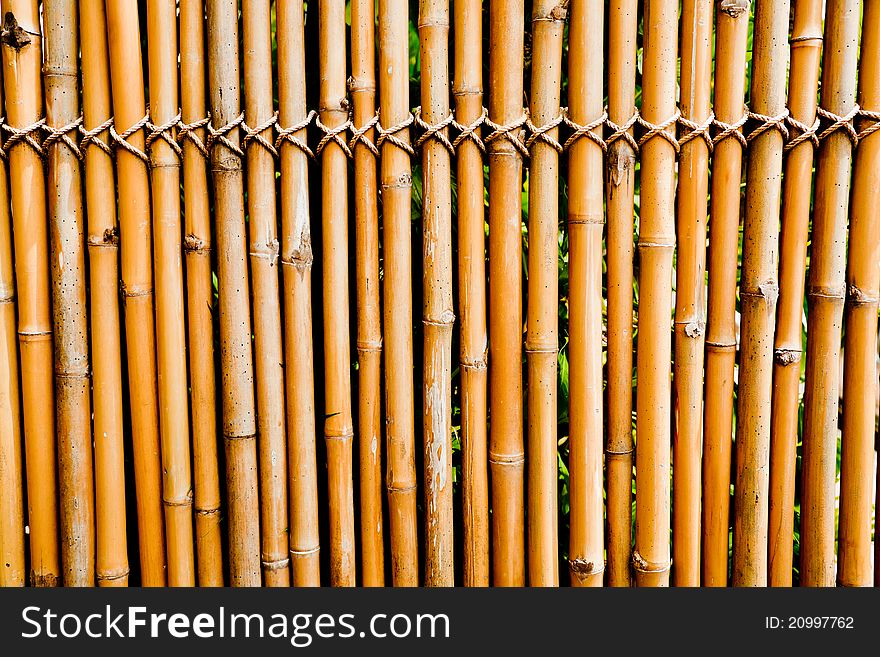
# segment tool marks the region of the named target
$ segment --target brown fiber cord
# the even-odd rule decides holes
[[[408,128],[414,121],[414,116],[410,113],[409,116],[398,124],[385,129],[378,120],[376,124],[376,129],[379,134],[376,145],[379,149],[385,141],[408,153],[411,157],[416,153],[410,144],[397,137],[396,133]]]
[[[243,157],[244,155],[240,147],[231,142],[226,136],[244,122],[244,113],[242,112],[239,116],[225,125],[215,129],[209,121],[206,126],[208,133],[208,137],[206,141],[206,147],[209,152],[216,143],[222,145],[239,157]]]
[[[602,149],[603,153],[607,151],[608,143],[602,138],[601,129],[609,120],[607,114],[607,110],[603,110],[602,115],[596,119],[586,124],[582,125],[575,122],[569,117],[566,107],[562,113],[562,119],[565,125],[574,131],[563,144],[563,150],[567,150],[581,138],[587,138]],[[615,125],[616,130],[620,128]]]
[[[278,152],[276,146],[262,134],[267,130],[273,129],[277,125],[278,115],[277,110],[272,116],[253,128],[249,127],[245,121],[242,122],[242,128],[245,133],[242,143],[245,151],[252,141],[260,145],[270,153],[273,157],[278,158]]]
[[[493,132],[486,136],[484,141],[487,145],[498,139],[507,139],[526,160],[529,156],[528,150],[520,135],[524,132],[523,126],[527,125],[528,119],[528,115],[524,112],[520,118],[508,125],[501,125],[494,122],[486,116],[485,124],[492,128]]]
[[[79,131],[83,121],[83,117],[81,116],[63,127],[57,128],[43,124],[42,128],[46,133],[42,146],[44,152],[55,143],[63,143],[76,155],[78,159],[82,160],[83,153],[80,147],[75,140],[70,137],[68,133],[72,132]]]
[[[115,127],[112,123],[109,128],[111,137],[115,146],[121,147],[128,152],[142,160],[145,163],[149,165],[149,158],[146,153],[129,143],[127,138],[149,125],[149,115],[145,113],[145,116],[121,134],[117,132]]]
[[[276,150],[280,151],[282,144],[286,141],[294,146],[304,153],[311,159],[315,159],[315,154],[309,147],[306,142],[297,137],[296,133],[305,130],[318,114],[312,109],[303,120],[287,128],[282,128],[276,124],[276,129],[278,133],[275,143]]]

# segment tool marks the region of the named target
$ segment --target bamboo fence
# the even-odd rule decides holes
[[[208,0],[1,0],[0,136],[0,585],[7,586],[561,586],[868,586],[880,584],[876,543],[880,249],[880,0],[378,0]]]

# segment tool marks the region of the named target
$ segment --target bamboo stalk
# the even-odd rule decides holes
[[[261,516],[261,556],[265,586],[290,586],[288,543],[288,504],[283,349],[279,294],[278,255],[275,185],[275,164],[272,152],[256,139],[248,139],[246,151],[251,274],[253,282],[254,344],[256,375],[257,428],[259,437]],[[273,116],[270,4],[269,0],[248,0],[242,4],[244,51],[245,101],[245,117],[250,129],[272,144],[271,120]]]
[[[18,334],[21,364],[21,376],[30,550],[30,583],[35,586],[57,586],[61,573],[58,540],[57,497],[52,338],[50,307],[47,219],[44,189],[45,179],[40,152],[25,141],[20,141],[13,147],[8,147],[13,225],[15,270],[18,295]],[[36,124],[42,118],[41,52],[42,40],[37,0],[7,0],[1,4],[4,17],[2,32],[3,77],[8,126],[20,130]],[[39,139],[39,134],[29,133],[32,138]]]
[[[641,143],[641,210],[638,246],[640,258],[637,357],[638,391],[637,401],[636,486],[636,516],[633,561],[637,586],[667,586],[669,582],[670,554],[669,542],[670,516],[669,504],[671,365],[671,329],[669,325],[672,312],[671,290],[673,249],[675,245],[674,166],[676,151],[671,143],[658,134]],[[651,125],[661,125],[675,116],[677,11],[679,3],[668,0],[646,0],[644,21],[645,33],[642,116]],[[667,128],[668,134],[674,134],[674,125]]]
[[[415,586],[418,582],[418,558],[416,512],[416,482],[414,444],[412,307],[412,265],[410,220],[411,184],[410,153],[387,139],[382,143],[380,176],[383,201],[384,241],[384,333],[386,349],[386,422],[387,462],[386,485],[388,489],[392,564],[392,581],[394,586]],[[409,118],[408,31],[408,9],[406,0],[379,0],[378,16],[380,91],[380,121],[385,130],[394,130]],[[409,129],[401,128],[393,136],[408,145]]]
[[[379,235],[377,169],[375,157],[365,142],[355,144],[353,151],[354,164],[358,375],[358,439],[360,486],[360,521],[362,582],[364,586],[384,586],[384,536],[382,502],[381,413],[381,368],[382,346],[381,311],[379,295]],[[376,89],[375,66],[375,0],[355,0],[351,6],[352,75],[348,83],[352,98],[354,127],[361,129],[374,119]],[[364,138],[374,143],[374,129],[364,132]]]
[[[457,187],[460,344],[463,532],[463,579],[465,586],[489,586],[489,531],[487,445],[487,351],[484,180],[482,155],[478,143],[472,139],[464,139],[456,147],[456,173]],[[462,125],[469,125],[479,120],[482,114],[483,87],[482,72],[482,3],[478,0],[460,0],[454,3],[455,64],[453,90],[456,120]],[[478,128],[474,136],[480,137]]]
[[[295,586],[316,586],[320,585],[313,361],[311,291],[312,254],[309,219],[307,155],[293,140],[304,145],[306,116],[305,77],[305,58],[303,42],[303,3],[282,0],[276,3],[279,85],[279,125],[284,130],[292,130],[288,138],[280,143],[281,179],[282,258],[285,307],[285,345],[290,513],[289,542],[292,580]]]
[[[256,423],[253,383],[253,363],[244,213],[243,178],[238,121],[240,117],[238,3],[234,0],[211,0],[207,3],[208,35],[208,73],[212,122],[210,134],[223,137],[226,141],[209,140],[214,187],[217,238],[221,365],[223,376],[222,394],[223,422],[227,475],[230,582],[232,586],[260,586],[259,504],[257,488]]]
[[[324,434],[327,450],[330,523],[330,568],[331,584],[335,586],[355,586],[354,523],[352,464],[353,427],[352,423],[349,337],[347,160],[342,144],[330,139],[321,152],[323,256],[323,299],[325,387],[325,413]],[[331,130],[345,125],[348,118],[348,102],[346,98],[345,17],[345,2],[341,0],[323,0],[319,7],[319,32],[321,81],[319,115],[321,123]]]
[[[113,164],[112,157],[94,142],[84,148],[86,207],[88,222],[88,237],[92,379],[94,395],[94,448],[96,527],[96,575],[99,586],[127,586],[129,569],[126,528],[123,413],[120,326],[118,295],[118,232]],[[104,125],[112,114],[105,9],[103,0],[86,0],[80,3],[80,37],[82,57],[83,129],[106,145],[110,143],[109,131]]]
[[[777,245],[782,163],[783,136],[781,130],[771,128],[752,134],[747,167],[746,203],[743,235],[743,250],[740,289],[741,321],[740,338],[741,350],[738,380],[736,442],[735,516],[733,542],[733,583],[737,586],[761,586],[767,583],[767,538],[771,396],[772,388],[773,334],[778,287],[777,276]],[[753,112],[770,117],[781,117],[784,111],[787,58],[786,40],[789,22],[789,1],[756,4],[750,105]]]
[[[803,305],[811,194],[804,192],[811,187],[814,147],[808,138],[797,144],[789,143],[784,169],[782,219],[779,272],[780,286],[775,335],[771,433],[768,566],[770,586],[791,586],[792,576],[796,457],[798,437]],[[822,47],[823,1],[819,0],[796,0],[790,42],[791,64],[789,76],[788,107],[791,117],[805,126],[813,126],[816,116],[819,66]]]
[[[207,163],[200,149],[204,142],[206,130],[202,128],[190,128],[190,137],[183,142],[183,192],[185,212],[184,243],[186,271],[188,338],[192,416],[194,499],[198,582],[200,586],[222,586],[224,581],[220,524],[221,518],[221,503],[216,435],[215,378],[213,326],[212,247],[209,208]],[[182,0],[180,4],[180,67],[182,95],[181,102],[181,121],[188,126],[202,122],[206,114],[206,101],[204,37],[204,3],[193,0]]]
[[[850,173],[853,145],[843,129],[823,134],[818,152],[809,283],[807,291],[808,307],[807,349],[802,472],[800,567],[801,584],[808,586],[833,586],[835,582],[835,488],[839,393],[838,371],[843,309],[846,290],[845,267]],[[825,55],[822,68],[821,107],[837,116],[846,115],[854,107],[860,19],[859,2],[828,1],[825,25]],[[864,389],[869,393],[875,390],[869,385]],[[868,380],[873,382],[877,376],[872,373]],[[876,348],[875,342],[869,350],[873,354]]]
[[[679,162],[676,228],[678,249],[676,258],[675,347],[674,391],[677,414],[673,450],[673,563],[673,582],[675,586],[700,586],[700,522],[704,344],[706,321],[706,229],[708,186],[709,144],[692,125],[705,126],[710,117],[713,4],[710,0],[685,0],[682,10],[680,105],[682,120],[690,122],[690,131],[683,136]]]
[[[521,208],[522,158],[513,141],[519,139],[519,128],[508,131],[488,142],[489,182],[489,310],[490,332],[489,359],[492,365],[489,373],[490,437],[489,457],[492,487],[493,545],[493,581],[496,586],[522,586],[524,582],[523,478],[524,473],[522,386],[522,212]],[[523,27],[524,6],[522,0],[494,0],[490,3],[489,72],[493,85],[489,100],[489,119],[505,129],[522,119],[524,34]]]
[[[557,495],[557,402],[556,398],[558,343],[558,154],[552,146],[540,139],[534,139],[530,148],[529,207],[528,300],[526,350],[529,389],[528,428],[530,461],[528,472],[528,546],[529,584],[533,586],[558,586]],[[530,121],[540,131],[560,114],[562,34],[568,8],[565,2],[557,6],[556,0],[538,0],[532,7],[532,54],[533,70],[530,104]],[[540,133],[553,140],[558,136],[558,127]]]
[[[176,142],[169,143],[154,132],[150,137],[152,203],[154,234],[154,260],[156,291],[156,322],[159,411],[169,586],[193,586],[195,582],[193,546],[192,487],[190,456],[185,324],[180,215],[180,161]],[[178,105],[176,1],[172,0],[151,0],[147,5],[149,56],[150,119],[158,131],[176,123]],[[164,133],[173,141],[173,127]]]
[[[849,253],[847,280],[849,300],[846,310],[846,339],[844,351],[844,389],[839,539],[837,583],[846,586],[870,586],[872,582],[871,545],[875,410],[877,387],[877,311],[880,292],[880,269],[877,255],[880,251],[880,141],[875,132],[862,138],[855,156],[850,217]],[[864,6],[859,77],[859,104],[862,109],[871,112],[880,112],[880,2],[869,0]],[[869,119],[861,127],[877,125],[876,119]]]
[[[452,281],[451,155],[439,138],[425,140],[422,149],[422,161],[424,176],[423,233],[424,290],[425,296],[423,313],[424,335],[424,404],[423,408],[425,512],[425,586],[454,586],[453,560],[452,435],[451,419],[452,407],[451,391],[453,310]],[[420,46],[422,117],[428,125],[437,125],[449,116],[448,40],[450,21],[448,0],[420,0],[418,26]],[[447,134],[445,129],[436,134]]]
[[[608,144],[606,201],[607,221],[607,398],[608,410],[605,460],[607,471],[607,521],[608,541],[607,554],[608,584],[612,586],[630,586],[632,523],[633,428],[632,424],[633,350],[633,245],[634,189],[636,153],[626,139],[620,138]],[[608,16],[608,117],[615,125],[624,126],[633,114],[635,106],[636,48],[638,25],[637,0],[610,0]]]
[[[602,309],[602,235],[604,224],[603,152],[599,145],[585,137],[570,144],[568,211],[569,248],[569,400],[570,445],[569,474],[570,526],[569,563],[572,586],[601,586],[603,582],[604,554],[602,458],[603,438]],[[579,125],[587,125],[603,116],[602,86],[604,63],[598,53],[604,30],[604,2],[579,0],[571,5],[569,36],[568,112],[570,120]],[[556,297],[549,299],[546,321],[556,323]],[[556,464],[548,464],[548,476],[553,475],[551,493],[556,496]],[[554,280],[557,250],[554,243],[546,246],[553,254]],[[631,213],[625,229],[631,245]],[[603,130],[599,125],[593,132],[601,140]],[[545,192],[556,198],[557,189],[549,189]],[[535,190],[536,175],[531,182],[530,192]],[[530,241],[530,251],[536,245],[533,237]]]
[[[0,558],[4,567],[0,568],[0,587],[24,586],[26,569],[24,540],[25,534],[21,434],[21,414],[18,353],[16,341],[16,309],[12,228],[10,212],[7,164],[4,157],[0,163],[0,488],[5,492],[0,499]],[[0,82],[0,108],[3,108],[3,86]]]

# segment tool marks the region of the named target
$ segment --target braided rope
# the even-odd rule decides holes
[[[454,117],[451,112],[447,117],[437,124],[429,124],[421,118],[421,106],[414,109],[414,121],[416,125],[424,131],[418,138],[414,145],[415,150],[421,148],[424,143],[431,139],[435,140],[442,144],[449,152],[451,157],[455,155],[455,151],[453,146],[443,131],[447,129],[454,121]]]
[[[46,120],[41,118],[36,122],[22,128],[17,128],[7,123],[2,123],[2,129],[11,134],[4,144],[5,152],[9,153],[14,146],[21,144],[26,144],[32,148],[41,159],[45,155],[40,143],[34,138],[33,134],[39,134]]]
[[[210,158],[207,148],[204,143],[195,131],[204,128],[210,124],[211,118],[210,113],[207,116],[192,123],[187,124],[181,120],[178,125],[178,130],[177,141],[182,144],[188,139],[206,159]]]
[[[353,156],[344,137],[344,133],[348,131],[351,125],[349,118],[338,126],[331,128],[327,126],[321,121],[320,116],[316,116],[315,120],[315,124],[318,129],[324,133],[324,135],[316,146],[315,152],[319,157],[326,145],[332,141],[336,143],[349,159]]]
[[[565,125],[574,131],[563,144],[563,150],[567,150],[581,138],[586,138],[591,141],[602,149],[603,153],[607,151],[607,145],[606,141],[602,139],[602,135],[593,131],[603,127],[608,120],[607,110],[603,110],[601,116],[591,122],[582,125],[577,123],[570,118],[567,108],[563,108],[562,118]]]
[[[724,140],[732,137],[740,144],[743,149],[747,148],[748,142],[741,130],[749,120],[748,108],[744,106],[743,116],[734,123],[726,123],[713,116],[713,127],[721,130],[713,139],[713,148],[717,148],[718,144]]]
[[[112,156],[112,149],[105,141],[100,138],[101,133],[108,131],[115,121],[112,116],[91,130],[86,130],[83,124],[80,125],[79,130],[82,137],[79,144],[79,148],[84,155],[87,151],[87,148],[93,145],[97,146],[108,156]]]
[[[122,133],[118,133],[114,125],[110,125],[110,134],[115,146],[120,146],[128,152],[144,162],[145,164],[149,165],[149,159],[148,155],[127,141],[129,137],[149,125],[149,115],[145,114],[143,118],[138,121]]]
[[[179,125],[181,121],[181,114],[179,111],[178,114],[167,122],[161,125],[155,125],[149,122],[147,124],[148,133],[145,142],[145,150],[149,152],[152,148],[153,144],[159,139],[165,141],[178,157],[182,157],[182,148],[173,135],[173,129]]]
[[[356,146],[360,141],[375,157],[379,157],[379,152],[374,142],[366,136],[366,133],[374,129],[378,123],[379,115],[378,110],[367,123],[360,128],[355,128],[352,122],[350,125],[352,136],[348,143],[349,148],[353,153]]]
[[[872,123],[863,129],[858,133],[857,137],[860,142],[872,134],[880,130],[880,112],[867,110],[860,107],[859,112],[859,116],[872,122]]]
[[[496,140],[504,139],[508,140],[520,154],[524,158],[528,158],[529,154],[528,149],[522,139],[523,128],[529,121],[527,114],[524,112],[521,117],[506,125],[497,124],[487,116],[484,122],[494,131],[484,138],[486,146]]]
[[[43,141],[42,146],[45,153],[51,146],[57,143],[64,143],[76,156],[80,160],[82,160],[83,154],[78,144],[67,134],[71,132],[78,132],[82,124],[83,117],[81,116],[64,126],[57,128],[43,124],[42,128],[47,134]]]
[[[779,131],[784,142],[788,140],[789,134],[788,130],[785,125],[789,112],[786,107],[782,113],[776,116],[771,116],[753,112],[747,109],[747,113],[748,119],[761,122],[746,136],[746,142],[751,144],[751,141],[767,131],[774,129]]]
[[[675,111],[672,116],[658,124],[654,124],[648,121],[640,114],[637,119],[638,124],[648,131],[639,139],[638,144],[640,148],[651,139],[658,136],[666,140],[673,148],[677,155],[680,151],[680,143],[676,138],[674,133],[669,132],[668,128],[675,126],[681,117],[680,110],[676,107]]]
[[[827,110],[821,107],[817,107],[817,113],[820,118],[832,123],[820,133],[817,138],[821,141],[837,131],[843,130],[854,148],[858,145],[858,134],[852,124],[853,119],[860,113],[860,107],[856,104],[849,112],[841,116]]]
[[[278,115],[277,110],[272,116],[253,128],[250,128],[244,120],[241,125],[245,133],[242,143],[243,150],[247,151],[250,142],[254,142],[258,144],[268,151],[273,157],[278,158],[278,151],[274,144],[261,133],[267,130],[272,130],[277,123]]]
[[[405,119],[397,124],[386,129],[381,125],[381,121],[377,121],[376,126],[376,130],[379,134],[376,144],[377,148],[381,148],[382,144],[386,141],[409,154],[411,156],[415,155],[414,150],[409,143],[397,137],[396,133],[406,129],[414,122],[414,116],[410,113]]]
[[[315,154],[309,147],[305,141],[296,136],[296,133],[306,129],[317,115],[315,111],[311,110],[304,119],[287,128],[282,128],[276,122],[276,128],[278,135],[274,145],[276,150],[280,152],[282,144],[286,141],[304,153],[311,159],[315,159]]]
[[[485,144],[478,132],[481,126],[485,123],[488,118],[488,110],[483,106],[480,117],[468,124],[461,124],[453,119],[452,125],[459,133],[451,144],[455,150],[464,140],[468,139],[475,143],[481,152],[485,155],[486,151]]]
[[[536,126],[528,117],[525,124],[527,129],[531,134],[526,138],[525,144],[526,148],[530,149],[536,141],[540,141],[551,147],[558,153],[563,152],[563,145],[558,141],[549,135],[548,132],[557,128],[564,120],[564,115],[561,111],[556,117],[545,124],[541,126]]]
[[[803,143],[808,141],[812,143],[814,147],[818,148],[819,140],[816,134],[820,124],[820,120],[817,116],[811,127],[801,122],[789,114],[785,119],[789,127],[789,134],[790,140],[785,144],[783,149],[786,153]],[[797,136],[792,136],[796,130]]]
[[[242,158],[244,154],[240,147],[228,139],[227,135],[240,126],[244,121],[244,114],[243,111],[240,115],[225,125],[215,129],[210,121],[206,126],[208,133],[208,137],[206,141],[206,148],[209,152],[215,144],[220,144],[239,157]]]
[[[683,116],[679,116],[678,122],[687,130],[679,139],[679,145],[682,146],[695,139],[702,139],[705,143],[709,153],[713,153],[714,144],[710,132],[715,120],[714,112],[710,112],[706,120],[702,123],[695,122],[688,119]]]
[[[633,108],[633,114],[621,125],[617,124],[609,118],[606,119],[606,124],[613,131],[605,140],[606,147],[609,147],[616,141],[621,139],[625,141],[635,153],[639,153],[639,144],[635,139],[632,133],[630,132],[639,121],[640,115],[638,108]]]

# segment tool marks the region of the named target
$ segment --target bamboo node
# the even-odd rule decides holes
[[[572,120],[569,113],[568,108],[562,108],[562,119],[565,125],[575,131],[567,139],[563,145],[563,150],[569,150],[572,145],[582,138],[585,137],[601,148],[604,154],[607,150],[608,144],[602,138],[601,130],[603,126],[608,120],[607,111],[603,109],[601,116],[594,120],[586,124],[579,124]]]
[[[145,150],[150,151],[156,140],[161,139],[166,142],[178,157],[182,157],[182,148],[174,137],[173,130],[181,123],[181,114],[179,113],[167,122],[158,126],[148,122],[146,126],[148,133],[145,140]]]
[[[767,281],[758,285],[753,289],[748,289],[741,286],[740,293],[740,298],[753,298],[762,300],[768,304],[775,305],[779,295],[779,289],[777,281]]]
[[[42,144],[42,149],[46,150],[54,144],[61,142],[65,144],[76,156],[80,160],[82,160],[83,154],[79,146],[74,139],[69,136],[68,133],[80,130],[84,118],[81,116],[64,126],[57,128],[43,123],[42,128],[47,134]]]
[[[209,159],[209,154],[207,148],[202,140],[195,131],[205,128],[210,123],[211,118],[209,113],[207,116],[192,123],[186,123],[181,120],[178,124],[178,131],[177,138],[178,142],[183,143],[188,140],[194,145],[204,158]]]
[[[41,119],[23,128],[16,128],[5,122],[0,123],[0,129],[4,130],[10,135],[4,144],[4,155],[10,152],[14,146],[25,143],[31,147],[40,158],[44,157],[44,152],[40,143],[33,136],[39,133],[45,123],[45,119]]]
[[[680,143],[676,138],[674,132],[675,126],[679,121],[681,117],[680,110],[676,107],[674,114],[670,117],[658,124],[651,123],[640,114],[638,115],[637,120],[638,124],[643,127],[646,131],[638,141],[638,146],[641,148],[651,139],[658,136],[667,141],[673,148],[677,155],[680,151]],[[672,132],[668,130],[671,126]]]
[[[874,304],[878,303],[878,297],[867,294],[853,283],[848,289],[848,295],[849,301],[852,305],[857,306]]]
[[[719,5],[719,10],[734,19],[748,12],[751,2],[750,0],[720,0]]]
[[[350,125],[352,136],[348,143],[349,148],[353,153],[356,146],[360,141],[375,157],[379,157],[379,152],[374,142],[365,134],[375,129],[379,119],[378,110],[369,121],[365,125],[360,128],[355,128],[353,124]]]
[[[84,155],[87,151],[87,148],[93,145],[97,146],[108,156],[112,156],[112,149],[100,136],[103,132],[108,131],[114,123],[114,119],[112,116],[94,128],[90,130],[85,129],[84,124],[79,125],[79,131],[82,136],[79,144],[79,148]]]
[[[564,122],[564,114],[562,111],[558,116],[542,126],[536,126],[528,117],[525,124],[527,129],[531,134],[526,138],[525,145],[527,149],[531,149],[535,142],[539,140],[551,147],[558,153],[562,153],[563,149],[563,145],[549,134],[550,131],[557,129],[560,124]]]
[[[634,571],[641,573],[663,573],[669,571],[672,565],[672,561],[671,559],[665,562],[651,562],[647,560],[635,549],[632,554],[632,563]]]
[[[717,147],[719,143],[728,138],[733,137],[738,141],[743,149],[747,148],[748,144],[746,137],[741,131],[749,119],[748,107],[743,107],[743,116],[734,123],[727,123],[713,116],[713,126],[721,131],[713,138],[713,148]]]
[[[789,114],[785,119],[790,128],[789,133],[790,137],[795,130],[799,133],[785,144],[783,149],[786,153],[790,151],[806,141],[810,141],[816,149],[819,145],[819,140],[816,133],[820,125],[820,119],[816,117],[811,127],[799,121]]]
[[[776,363],[782,366],[786,366],[801,362],[802,353],[801,350],[783,348],[775,349],[774,355],[774,359]]]
[[[455,155],[454,147],[444,132],[454,121],[454,117],[452,113],[440,122],[436,124],[432,124],[428,123],[421,118],[421,106],[415,108],[413,116],[415,124],[424,131],[417,139],[414,146],[415,150],[421,148],[424,143],[431,139],[435,140],[442,144],[447,150],[451,157]]]
[[[376,144],[377,148],[381,148],[382,144],[386,141],[409,154],[410,156],[414,156],[414,151],[408,142],[396,136],[396,133],[407,129],[413,123],[414,118],[411,112],[403,121],[386,129],[381,125],[381,121],[377,119],[376,129],[379,134]]]
[[[287,568],[289,564],[290,558],[286,558],[275,560],[262,560],[261,564],[264,570],[271,571],[281,570]]]
[[[210,152],[213,146],[219,144],[225,147],[234,154],[240,158],[244,155],[240,147],[230,140],[227,135],[231,133],[244,122],[244,113],[242,112],[239,116],[221,127],[215,129],[210,121],[206,125],[208,133],[208,137],[206,141],[206,149]]]
[[[785,107],[780,115],[772,116],[750,111],[746,108],[747,115],[749,120],[757,121],[760,123],[746,135],[746,142],[750,143],[756,138],[766,132],[775,129],[780,133],[784,142],[788,140],[789,134],[788,130],[785,125],[789,112]]]
[[[872,134],[880,130],[880,112],[870,111],[863,108],[860,108],[858,113],[863,122],[866,120],[872,122],[860,131],[857,136],[859,142],[860,142]]]
[[[276,122],[276,128],[278,135],[275,142],[275,146],[276,150],[280,151],[282,144],[286,141],[294,146],[304,153],[311,159],[315,160],[315,154],[309,147],[305,141],[296,136],[296,133],[306,129],[311,122],[316,118],[317,114],[314,110],[311,110],[304,119],[287,128],[281,128]]]
[[[0,32],[0,41],[16,50],[21,49],[32,41],[28,32],[19,25],[13,13],[8,10],[5,14],[2,26],[2,32]]]
[[[710,111],[710,113],[706,120],[702,123],[695,122],[685,118],[684,116],[680,116],[678,121],[687,131],[679,139],[679,145],[682,146],[695,139],[702,139],[705,143],[709,153],[713,152],[714,143],[709,132],[715,123],[714,113]]]
[[[288,553],[293,556],[307,556],[319,553],[320,549],[320,546],[314,546],[316,547],[301,550],[290,548]]]
[[[859,136],[852,124],[853,119],[860,114],[860,107],[856,103],[851,110],[844,115],[838,115],[821,107],[817,107],[817,113],[820,118],[831,123],[818,136],[819,141],[823,140],[835,132],[843,130],[846,136],[855,148],[858,144]]]
[[[695,338],[702,336],[705,333],[706,323],[700,320],[686,322],[683,329],[686,337]]]
[[[186,495],[183,499],[171,499],[163,498],[163,502],[164,506],[169,507],[188,507],[192,506],[193,502],[193,492],[190,488]]]
[[[221,513],[221,507],[203,508],[195,507],[195,514],[199,516],[210,516],[217,515]]]
[[[485,137],[485,144],[488,145],[500,139],[506,139],[525,160],[529,157],[529,152],[527,147],[523,141],[523,136],[525,132],[524,126],[529,122],[527,113],[524,111],[521,117],[509,124],[505,125],[498,124],[493,121],[487,116],[485,120],[486,124],[494,131]]]
[[[122,579],[129,576],[130,572],[130,568],[126,568],[118,570],[112,571],[96,572],[96,579],[99,581],[112,581]]]
[[[452,143],[454,150],[465,140],[470,139],[480,150],[485,155],[486,151],[485,145],[478,132],[481,125],[485,123],[488,117],[488,110],[482,106],[481,114],[479,118],[468,124],[463,124],[453,120],[452,125],[459,133]]]
[[[109,127],[111,138],[115,146],[119,146],[148,165],[150,161],[146,153],[128,142],[128,138],[142,129],[149,125],[149,114],[145,114],[142,118],[122,133],[118,133],[113,123]]]
[[[249,256],[256,258],[265,259],[269,261],[269,266],[272,267],[277,263],[280,250],[280,244],[278,240],[273,238],[262,244],[254,244],[254,250],[250,251]],[[260,250],[261,247],[266,250]]]
[[[184,250],[187,252],[204,252],[208,250],[205,241],[193,234],[187,234],[184,238],[183,242]]]
[[[489,463],[501,465],[520,465],[525,463],[524,452],[520,452],[511,454],[503,454],[491,451],[489,453]]]
[[[485,371],[489,367],[485,355],[483,357],[475,359],[462,357],[460,360],[461,369],[473,371]]]
[[[572,575],[576,576],[579,581],[582,581],[591,575],[601,574],[605,569],[604,564],[598,565],[584,558],[577,558],[575,559],[569,559],[569,568]]]
[[[324,135],[317,145],[315,150],[316,156],[320,156],[326,145],[331,142],[335,142],[348,158],[352,158],[352,153],[346,141],[342,135],[350,128],[351,124],[349,119],[337,126],[332,128],[327,126],[321,121],[320,116],[315,116],[315,124],[318,129],[324,133]]]

